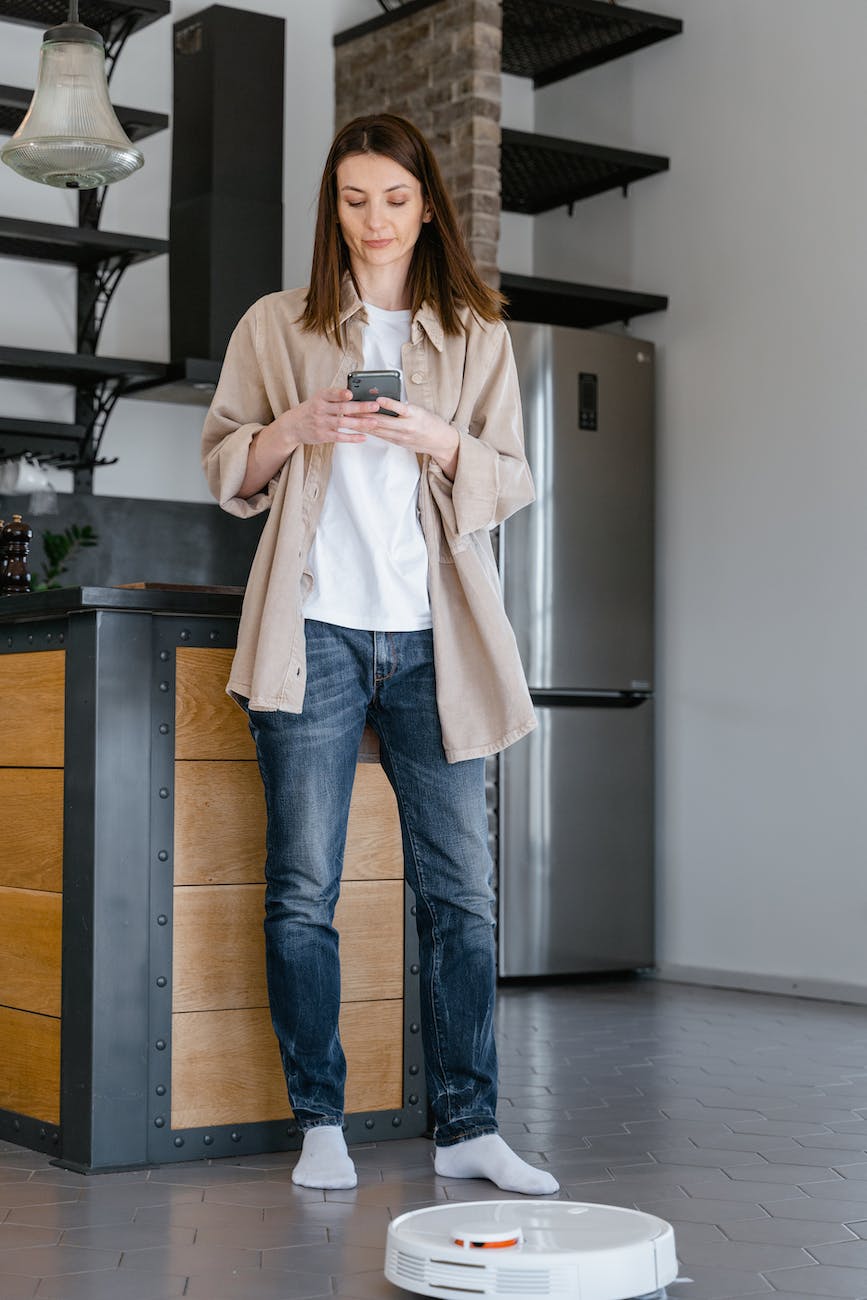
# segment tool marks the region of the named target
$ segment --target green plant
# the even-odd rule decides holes
[[[42,581],[33,585],[32,590],[37,591],[56,589],[62,585],[57,579],[68,570],[68,562],[72,561],[79,549],[97,545],[99,539],[97,534],[90,525],[82,525],[72,524],[61,533],[43,532],[42,538],[46,561],[42,570]]]

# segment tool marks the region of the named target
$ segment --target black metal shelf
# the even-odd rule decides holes
[[[624,188],[633,182],[669,169],[669,158],[502,128],[501,169],[502,208],[507,211],[535,214],[573,203],[612,189]]]
[[[0,417],[0,457],[17,456],[29,451],[40,457],[51,457],[56,460],[63,458],[77,459],[78,448],[86,433],[84,426],[28,419],[18,419],[11,417]]]
[[[209,406],[219,377],[221,362],[207,359],[187,358],[163,366],[163,374],[158,378],[135,384],[124,392],[124,397],[186,405]]]
[[[78,387],[95,386],[105,381],[120,380],[125,383],[162,378],[166,368],[164,363],[109,357],[80,353],[63,353],[34,349],[0,346],[0,379],[26,380],[32,382],[62,384]]]
[[[79,7],[80,22],[100,32],[108,43],[121,34],[128,36],[168,14],[170,10],[169,0],[136,0],[135,4],[123,0],[80,0]],[[68,11],[68,0],[0,0],[0,20],[44,28],[49,28],[66,22]]]
[[[681,20],[600,0],[502,0],[503,17],[501,67],[503,72],[532,79],[535,87],[540,87],[600,65],[679,34],[684,26]],[[349,42],[439,2],[435,0],[397,0],[388,12],[338,33],[333,40],[335,47]]]
[[[129,265],[169,252],[169,241],[107,232],[92,228],[56,225],[0,216],[0,256],[4,256],[75,265],[81,268],[92,268],[116,261]]]
[[[114,105],[114,110],[129,139],[134,143],[168,128],[169,120],[168,115]],[[33,91],[22,88],[0,85],[0,134],[11,135],[18,129],[32,99]],[[0,10],[0,21],[3,16]]]
[[[509,300],[506,310],[508,318],[517,321],[528,321],[585,328],[592,328],[619,322],[626,323],[634,316],[665,310],[668,305],[668,297],[521,275],[503,271],[499,287]]]
[[[540,87],[600,65],[680,33],[683,25],[681,20],[597,0],[536,0],[535,4],[523,0],[503,0],[503,36],[501,66],[503,72],[532,79],[535,87]]]
[[[78,193],[78,226],[64,226],[0,216],[0,256],[67,264],[76,268],[77,300],[76,353],[64,353],[0,346],[0,378],[67,385],[75,389],[74,423],[68,425],[0,418],[0,459],[29,450],[47,462],[68,465],[74,472],[74,491],[91,492],[94,467],[113,462],[100,459],[99,450],[107,421],[116,403],[132,383],[158,380],[166,373],[164,364],[96,356],[105,314],[122,275],[131,264],[169,252],[168,241],[99,231],[105,187]],[[80,21],[103,36],[108,76],[129,36],[170,13],[170,0],[79,0]],[[69,0],[0,0],[0,20],[48,29],[65,23]],[[129,139],[135,143],[168,127],[168,115],[114,105],[116,114]],[[0,85],[0,135],[16,133],[30,105],[32,90]]]

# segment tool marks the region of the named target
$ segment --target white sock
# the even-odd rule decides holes
[[[357,1176],[354,1164],[349,1156],[342,1129],[339,1125],[320,1125],[305,1131],[301,1155],[292,1172],[292,1182],[297,1185],[315,1188],[336,1190],[354,1188],[357,1184]]]
[[[503,1190],[530,1195],[546,1195],[559,1191],[559,1184],[551,1174],[533,1167],[521,1159],[498,1134],[487,1134],[444,1147],[437,1146],[435,1156],[435,1170],[440,1176],[462,1178],[487,1178]]]

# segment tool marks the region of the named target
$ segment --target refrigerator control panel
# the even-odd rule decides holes
[[[581,371],[578,376],[578,423],[580,429],[594,431],[598,429],[598,374]]]

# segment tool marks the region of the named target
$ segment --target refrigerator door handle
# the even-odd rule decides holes
[[[536,689],[531,687],[530,691],[532,700],[535,705],[543,707],[573,707],[630,709],[637,708],[653,698],[653,693],[649,691],[626,690],[613,692],[598,691],[594,692],[571,691],[567,692],[547,689]]]

